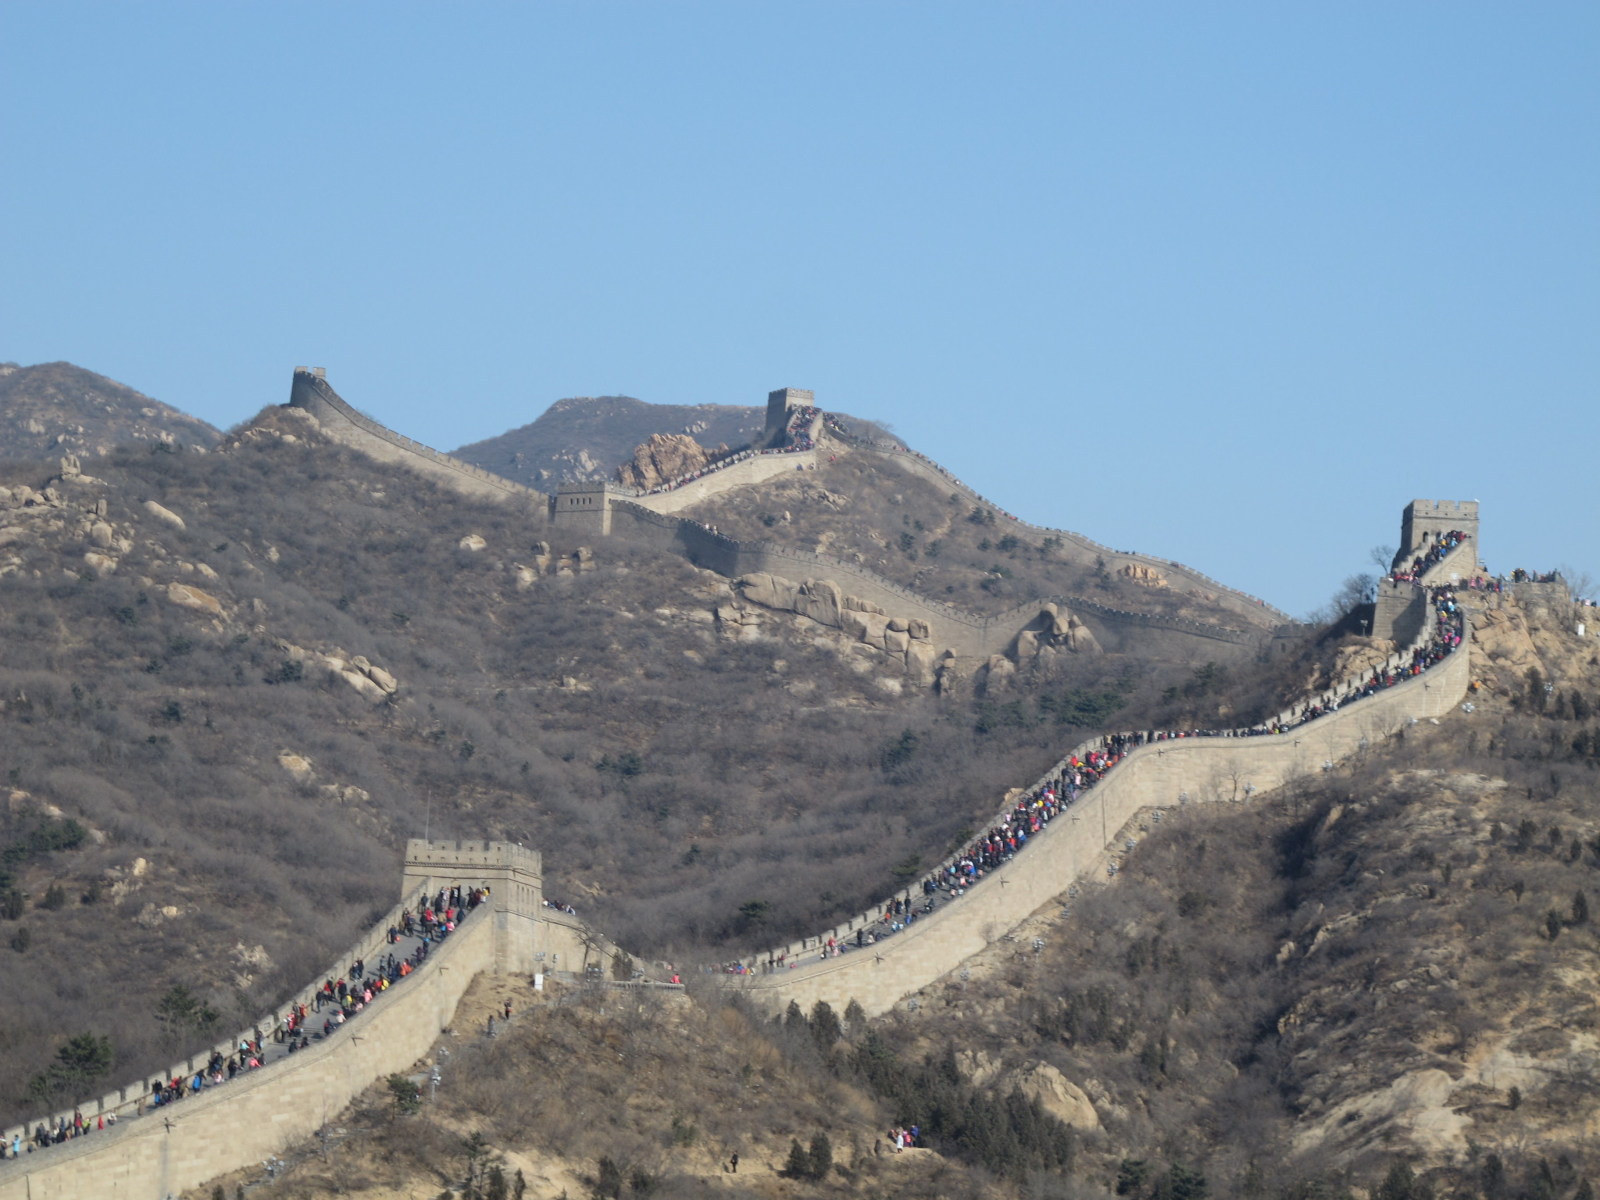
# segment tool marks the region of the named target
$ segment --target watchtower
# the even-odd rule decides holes
[[[1479,535],[1479,501],[1450,501],[1415,499],[1404,509],[1401,536],[1401,547],[1395,561],[1397,566],[1430,549],[1441,536],[1457,530],[1466,534],[1471,545],[1477,546]],[[1474,554],[1481,563],[1481,553],[1474,549]]]
[[[814,393],[809,389],[782,388],[769,393],[765,426],[760,443],[760,449],[775,448],[783,444],[792,409],[815,406]]]
[[[570,484],[560,486],[551,501],[551,520],[556,526],[599,536],[608,536],[611,530],[610,488],[605,482]]]
[[[447,841],[411,839],[407,842],[402,895],[408,897],[425,888],[431,890],[459,885],[465,888],[488,887],[494,935],[496,969],[498,973],[533,973],[536,969],[535,953],[543,918],[542,865],[540,853],[513,843],[482,841]]]

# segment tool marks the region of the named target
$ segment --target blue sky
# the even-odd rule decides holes
[[[0,217],[9,236],[0,286],[0,360],[78,362],[225,428],[286,397],[293,365],[322,365],[345,398],[409,436],[446,450],[529,422],[558,397],[622,393],[661,403],[761,403],[771,387],[812,387],[823,406],[881,419],[1016,515],[1179,560],[1303,614],[1397,535],[1401,507],[1413,497],[1481,500],[1488,564],[1600,572],[1600,336],[1600,6],[1476,4],[73,4],[0,4]]]

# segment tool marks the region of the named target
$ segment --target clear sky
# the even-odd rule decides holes
[[[861,3],[743,4],[82,3],[0,3],[1,360],[78,362],[225,428],[286,397],[294,364],[322,365],[345,399],[416,439],[445,450],[525,424],[562,396],[624,394],[655,402],[760,404],[778,386],[813,387],[822,406],[880,419],[1014,514],[1190,564],[1300,615],[1324,601],[1375,545],[1397,541],[1400,508],[1414,497],[1481,500],[1489,566],[1600,568],[1600,4]]]

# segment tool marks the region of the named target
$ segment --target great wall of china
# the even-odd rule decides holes
[[[1130,565],[1161,571],[1174,580],[1205,592],[1248,619],[1243,629],[1160,614],[1123,610],[1071,595],[1040,596],[994,616],[970,612],[926,597],[858,564],[769,542],[745,542],[722,536],[677,512],[721,491],[748,486],[815,462],[819,451],[762,450],[666,491],[647,495],[615,483],[574,485],[548,495],[492,474],[395,433],[359,411],[338,395],[317,369],[296,368],[289,405],[315,416],[328,435],[383,462],[404,466],[443,485],[480,498],[509,499],[544,508],[554,526],[604,538],[622,521],[640,539],[731,579],[762,572],[802,580],[814,577],[832,579],[846,592],[896,615],[934,623],[938,645],[973,663],[1007,651],[1049,602],[1064,606],[1085,619],[1102,647],[1115,653],[1146,645],[1164,654],[1226,661],[1256,654],[1271,638],[1262,621],[1288,623],[1286,614],[1179,563],[1111,549],[1079,534],[1031,525],[1004,514],[1003,519],[1037,535],[1057,537],[1084,561],[1103,560],[1111,571]],[[912,452],[842,436],[841,443],[950,489],[969,505],[1001,511],[941,467]],[[780,398],[811,395],[784,389],[769,396],[767,441],[782,428]]]
[[[440,885],[490,886],[490,902],[468,916],[407,981],[376,998],[360,1021],[296,1054],[167,1108],[142,1115],[143,1080],[79,1105],[91,1123],[105,1113],[123,1118],[103,1131],[0,1164],[0,1200],[74,1200],[87,1196],[161,1200],[308,1139],[374,1081],[409,1069],[428,1054],[473,980],[484,973],[524,976],[609,959],[618,949],[571,918],[543,906],[540,855],[507,843],[411,841],[407,847],[400,905],[288,1003],[306,1002],[322,978],[342,975],[353,958],[376,959],[402,909]],[[726,983],[773,1007],[824,1000],[841,1010],[853,998],[870,1014],[880,1014],[933,986],[1065,892],[1074,882],[1102,870],[1107,852],[1142,813],[1259,795],[1366,751],[1418,721],[1445,715],[1463,700],[1471,675],[1468,626],[1460,648],[1424,672],[1364,698],[1350,699],[1362,680],[1347,680],[1314,702],[1337,709],[1283,733],[1168,739],[1136,747],[1080,799],[970,893],[870,949],[773,972],[724,977]],[[363,417],[344,437],[351,445],[477,494],[541,501],[544,497],[413,444]],[[190,1077],[215,1049],[226,1054],[273,1026],[270,1013],[235,1036],[199,1050],[171,1068],[166,1077]],[[828,931],[752,957],[803,959],[828,937],[842,937],[878,918],[877,908]],[[1393,668],[1426,642],[1434,629],[1424,597],[1422,618],[1383,668]],[[1456,553],[1436,565],[1422,582],[1450,581],[1469,559]],[[1407,508],[1406,542],[1423,534],[1426,501]],[[1471,507],[1472,566],[1476,565],[1477,512]],[[1411,601],[1393,606],[1401,622],[1410,626]],[[1432,514],[1465,524],[1463,507]],[[305,390],[313,397],[321,377],[305,372]],[[33,1123],[4,1132],[26,1140]],[[1033,787],[1060,775],[1065,758]],[[1303,705],[1273,721],[1289,724]]]

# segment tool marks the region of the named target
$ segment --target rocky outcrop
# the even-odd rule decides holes
[[[384,702],[399,689],[399,682],[389,671],[373,664],[365,657],[360,655],[350,656],[338,649],[325,653],[307,649],[285,641],[279,641],[278,645],[290,663],[299,664],[301,670],[313,667],[341,680],[375,704]]]
[[[936,682],[936,665],[940,657],[931,623],[923,618],[894,617],[872,602],[847,594],[832,580],[794,581],[762,571],[741,577],[735,584],[736,594],[746,601],[770,609],[791,612],[840,631],[856,643],[879,652],[900,665],[909,677],[925,687]],[[747,621],[739,605],[719,605],[716,615],[720,627],[745,638],[759,635],[759,620]]]
[[[577,547],[570,556],[554,555],[547,541],[533,542],[531,560],[509,563],[516,590],[526,591],[532,588],[542,576],[570,576],[592,571],[596,565],[594,554],[589,547]]]
[[[1057,1067],[1042,1061],[1008,1069],[993,1056],[982,1051],[962,1051],[957,1056],[957,1063],[974,1084],[1002,1094],[1014,1088],[1038,1103],[1043,1110],[1075,1129],[1092,1130],[1101,1127],[1098,1112],[1085,1091],[1068,1079]]]
[[[647,491],[669,482],[703,470],[728,450],[726,446],[720,446],[716,452],[710,451],[687,434],[655,434],[634,449],[632,461],[618,468],[616,476],[621,483]]]
[[[1163,588],[1169,586],[1167,579],[1159,572],[1150,566],[1136,563],[1129,563],[1122,566],[1116,573],[1120,577],[1145,586]]]
[[[183,584],[173,583],[167,586],[166,593],[169,601],[183,608],[213,616],[220,615],[222,611],[221,601],[215,596],[198,588]]]
[[[1039,614],[1019,632],[1007,658],[1014,667],[1023,670],[1037,665],[1048,666],[1059,656],[1067,654],[1098,654],[1102,650],[1093,633],[1081,618],[1053,603],[1042,604]]]

